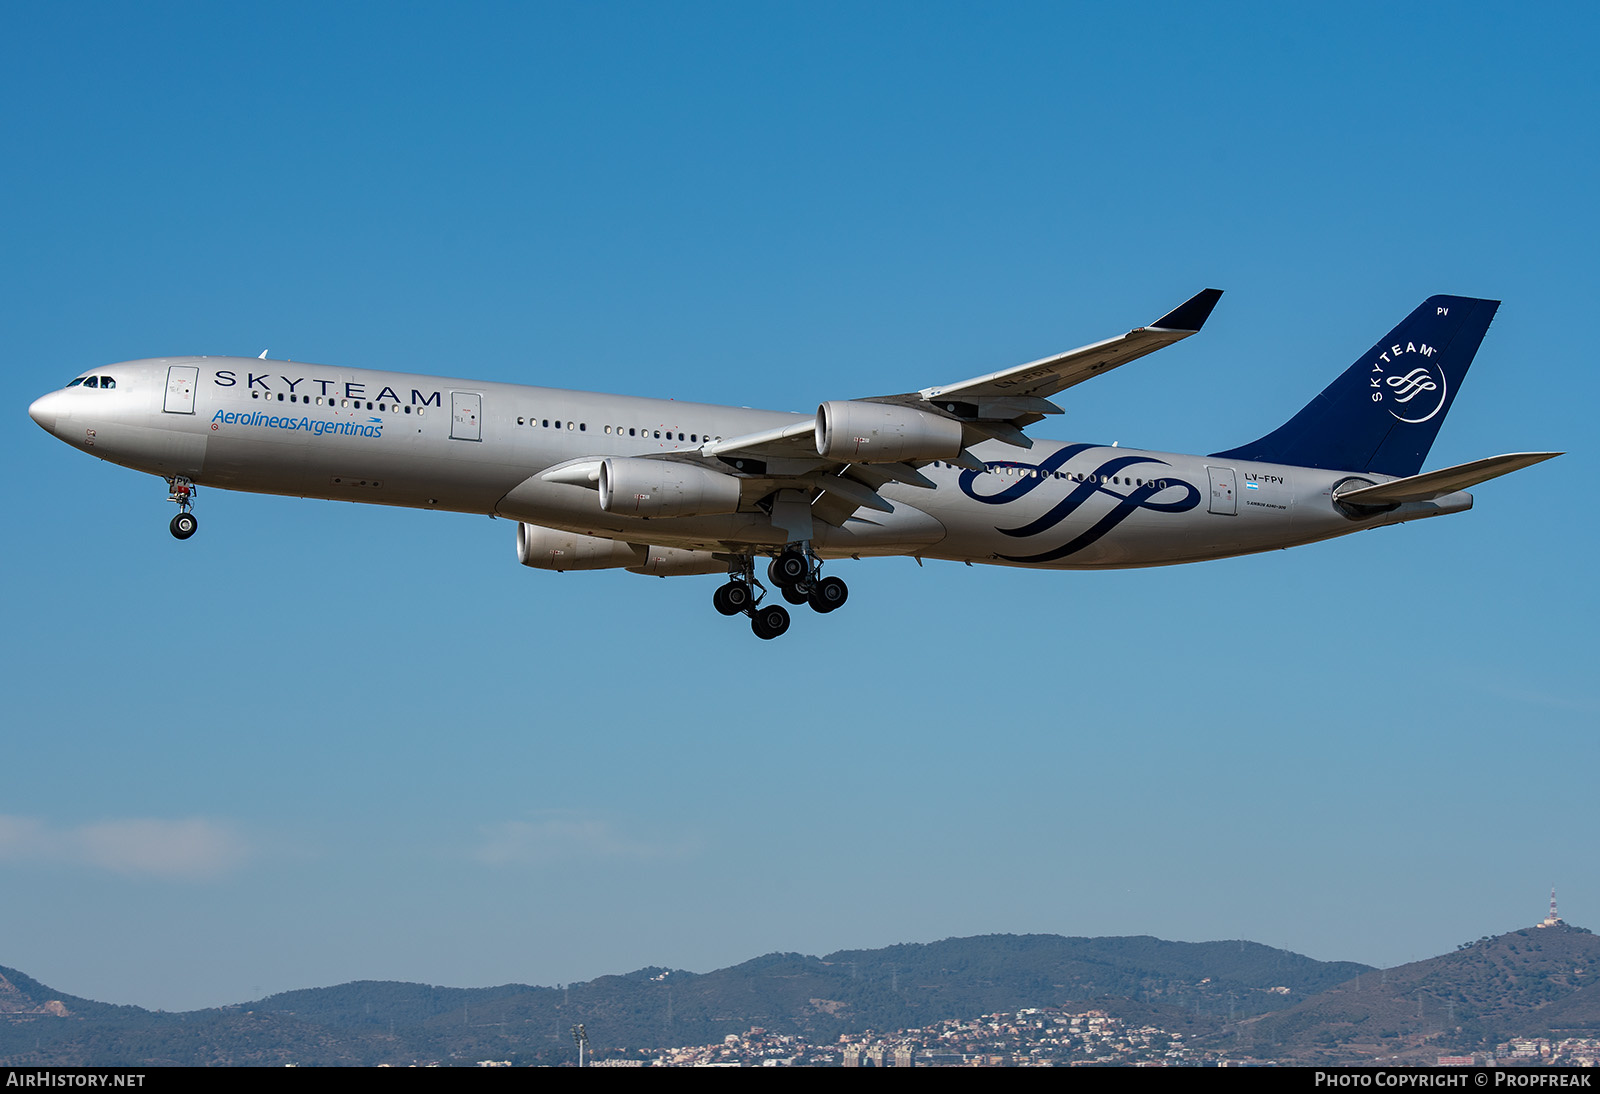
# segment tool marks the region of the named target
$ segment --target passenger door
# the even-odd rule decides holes
[[[451,392],[452,414],[451,439],[481,441],[481,397],[480,393]]]

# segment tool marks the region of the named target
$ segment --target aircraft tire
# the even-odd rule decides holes
[[[191,513],[178,513],[169,524],[169,530],[174,537],[180,540],[185,540],[193,535],[197,529],[197,520]]]
[[[810,565],[805,555],[797,551],[783,551],[769,566],[769,577],[782,588],[789,588],[806,579],[810,571]]]
[[[792,605],[803,605],[809,603],[809,598],[807,594],[800,591],[795,586],[780,586],[780,591],[784,600]]]
[[[848,588],[844,581],[836,577],[828,577],[819,582],[809,593],[808,602],[815,611],[824,614],[831,612],[842,606],[848,597]]]
[[[752,630],[759,639],[770,640],[779,636],[786,632],[790,624],[790,616],[786,609],[776,605],[770,605],[757,609],[752,615]]]
[[[750,604],[751,596],[749,588],[741,582],[728,582],[716,590],[713,596],[713,604],[717,611],[724,616],[731,616],[742,613]]]

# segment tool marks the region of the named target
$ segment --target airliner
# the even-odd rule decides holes
[[[619,568],[646,576],[725,574],[711,601],[723,616],[747,616],[755,636],[772,640],[790,627],[786,603],[831,614],[848,599],[846,582],[821,571],[829,560],[906,556],[1051,570],[1161,566],[1263,552],[1471,508],[1470,487],[1562,453],[1512,453],[1424,473],[1421,466],[1499,306],[1497,301],[1450,296],[1428,298],[1285,424],[1255,441],[1201,457],[1095,443],[1036,440],[1024,431],[1061,409],[1051,396],[1199,332],[1222,294],[1207,288],[1150,325],[1055,356],[958,382],[900,394],[824,402],[810,415],[252,358],[193,356],[136,360],[93,369],[32,403],[29,416],[49,433],[96,457],[162,477],[178,510],[169,529],[181,541],[195,534],[198,487],[486,514],[516,521],[516,558],[527,567],[556,571]]]

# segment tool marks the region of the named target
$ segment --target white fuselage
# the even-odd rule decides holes
[[[39,399],[29,412],[54,435],[98,457],[153,474],[234,490],[490,514],[551,528],[646,545],[722,552],[771,553],[787,540],[758,502],[764,491],[757,476],[747,481],[749,503],[734,514],[646,518],[605,512],[594,487],[540,478],[553,467],[610,456],[690,455],[706,442],[794,424],[808,416],[665,400],[243,358],[185,357],[126,362],[89,373],[115,380],[114,388],[69,387]],[[879,490],[894,512],[860,509],[840,523],[817,522],[812,544],[819,557],[902,555],[1049,568],[1133,567],[1172,564],[1279,548],[1471,507],[1465,492],[1354,520],[1332,502],[1335,486],[1351,478],[1383,483],[1385,477],[1077,443],[1036,441],[1030,450],[990,441],[970,449],[985,471],[937,462],[920,467],[934,489],[891,482]]]

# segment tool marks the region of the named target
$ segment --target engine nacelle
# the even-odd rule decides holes
[[[644,549],[611,539],[561,531],[519,522],[517,534],[517,558],[522,565],[553,571],[588,570],[637,566],[645,561]]]
[[[962,428],[959,422],[920,410],[896,405],[861,401],[831,401],[818,406],[814,439],[818,453],[825,458],[855,463],[893,462],[954,458],[962,451]]]
[[[663,577],[720,573],[728,572],[728,562],[718,560],[710,551],[651,546],[643,549],[645,557],[641,565],[628,566],[628,572],[649,576]]]
[[[740,504],[740,481],[735,477],[686,463],[613,456],[602,461],[599,476],[600,508],[609,513],[645,517],[663,517],[731,514],[737,512]]]

